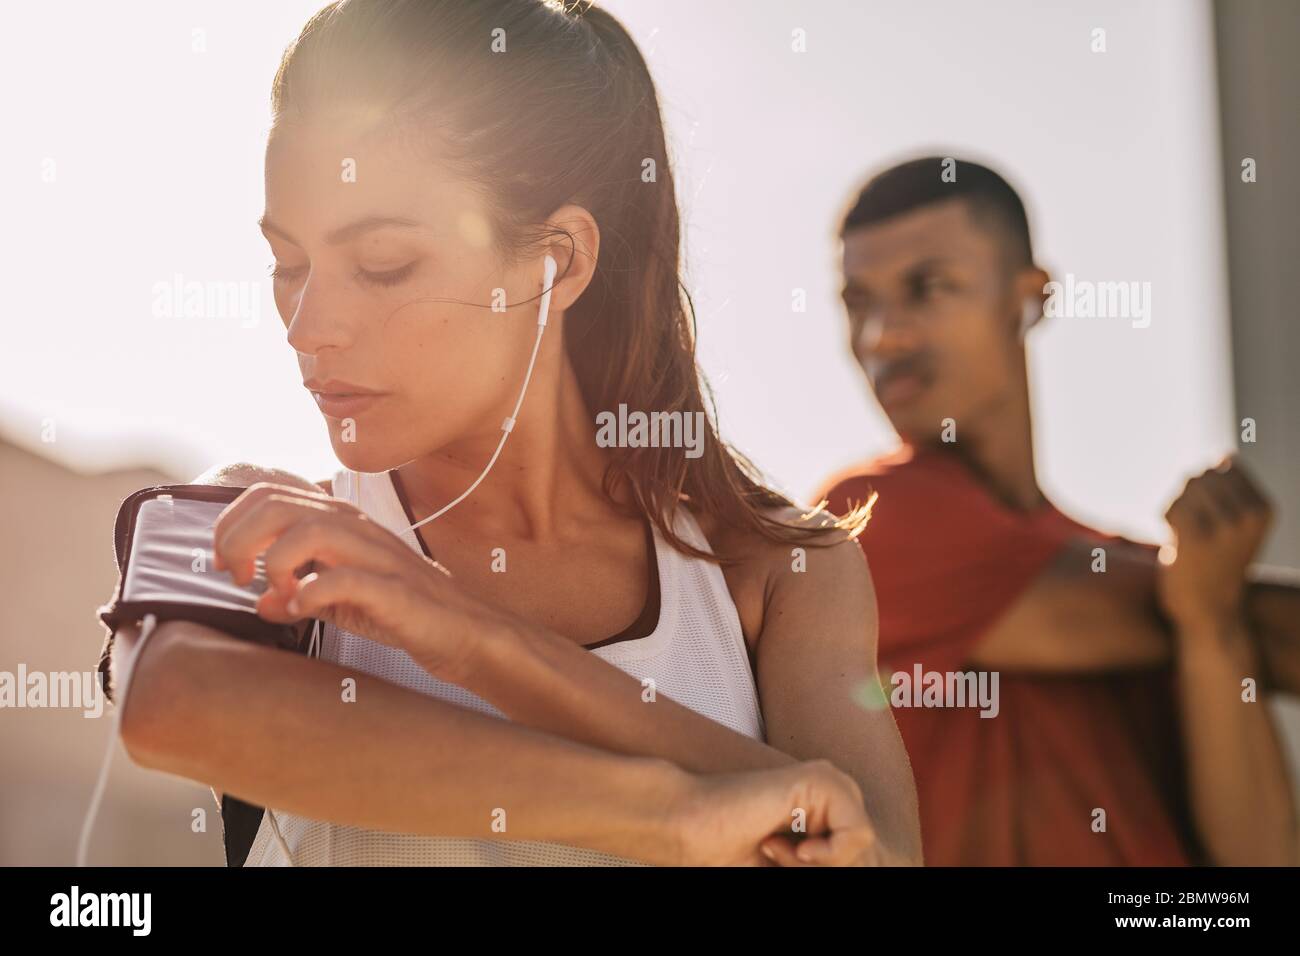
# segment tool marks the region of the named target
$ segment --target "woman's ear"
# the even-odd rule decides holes
[[[600,239],[599,228],[589,211],[580,206],[569,204],[558,208],[547,220],[547,227],[555,233],[547,238],[545,246],[539,253],[538,263],[545,254],[553,256],[557,264],[556,279],[553,286],[551,306],[552,311],[564,311],[577,301],[593,279],[599,253]]]

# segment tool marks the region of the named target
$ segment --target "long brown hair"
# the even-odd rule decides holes
[[[733,528],[748,529],[772,541],[829,545],[833,526],[855,535],[866,521],[866,508],[834,523],[808,515],[787,522],[764,512],[792,504],[764,485],[754,464],[720,440],[704,402],[705,389],[696,364],[694,314],[680,275],[680,222],[658,99],[646,62],[622,25],[606,11],[584,3],[532,0],[338,0],[313,15],[283,57],[272,88],[273,130],[309,117],[315,108],[351,104],[437,148],[437,155],[453,172],[478,185],[494,219],[494,240],[505,258],[518,255],[540,241],[570,235],[544,219],[565,203],[587,208],[599,226],[602,242],[593,279],[565,316],[564,345],[590,413],[611,409],[700,414],[706,424],[701,456],[693,459],[676,447],[613,448],[603,487],[611,500],[630,500],[680,552],[708,557],[677,536],[670,518],[679,500]]]

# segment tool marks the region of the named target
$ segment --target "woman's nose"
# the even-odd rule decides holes
[[[337,293],[329,295],[323,283],[310,276],[292,304],[291,317],[287,326],[287,341],[297,353],[311,355],[327,348],[347,348],[353,343],[355,336],[349,310],[343,304],[343,296]]]

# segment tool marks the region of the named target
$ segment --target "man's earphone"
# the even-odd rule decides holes
[[[1032,297],[1026,297],[1022,303],[1022,309],[1019,327],[1019,337],[1023,342],[1029,330],[1038,322],[1042,315],[1042,308],[1038,300]]]

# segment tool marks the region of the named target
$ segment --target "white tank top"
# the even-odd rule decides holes
[[[714,563],[684,555],[666,542],[655,528],[654,539],[660,586],[660,616],[656,627],[648,636],[593,648],[589,651],[640,680],[653,679],[655,690],[713,720],[749,737],[764,740],[763,723],[738,615],[720,568]],[[546,842],[433,837],[378,831],[308,819],[280,811],[274,815],[298,866],[347,866],[392,865],[427,866],[630,865],[633,861],[591,850]],[[438,680],[418,665],[407,653],[330,625],[324,626],[320,657],[423,694],[504,719],[504,715],[484,700],[458,686]],[[349,501],[400,537],[415,551],[423,552],[388,473],[367,474],[342,470],[334,475],[333,495]],[[245,866],[289,865],[272,835],[268,816],[264,814]],[[683,505],[674,516],[676,534],[699,549],[713,553],[694,518]]]

